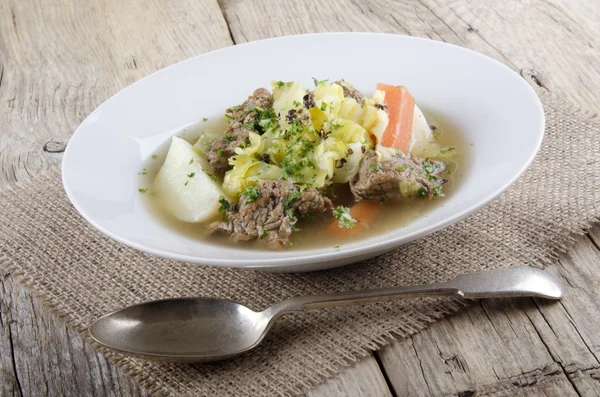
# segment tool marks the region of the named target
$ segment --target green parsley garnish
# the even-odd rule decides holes
[[[191,178],[195,176],[195,172],[191,172],[192,173],[186,175],[188,176],[186,177]]]
[[[189,160],[191,161],[188,162],[189,165],[193,164],[193,158]]]
[[[275,84],[280,88],[284,86],[286,84],[282,81],[277,81]]]
[[[203,117],[202,121],[205,122],[209,119],[205,117]]]
[[[382,204],[384,204],[386,200],[387,199],[383,196],[382,195],[379,199],[379,203]]]
[[[419,188],[417,192],[417,195],[420,197],[426,197],[428,194],[428,190],[427,188],[423,186],[424,187]]]
[[[293,105],[294,107],[298,107],[302,104],[301,103],[295,100],[293,101]]]
[[[139,188],[138,191],[140,193],[146,193],[148,190],[148,188]]]
[[[434,196],[438,196],[442,195],[442,185],[436,185],[432,190],[433,197]]]
[[[374,164],[370,166],[369,169],[372,172],[376,172],[381,170],[381,166],[380,168],[379,166]]]
[[[334,247],[333,245],[333,248],[338,249],[341,247],[339,245],[335,245]]]
[[[439,154],[441,155],[455,151],[455,148],[453,147],[449,147],[451,148],[448,148],[440,150]]]
[[[350,208],[343,206],[337,206],[333,211],[333,215],[338,221],[339,227],[350,229],[356,226],[357,219],[353,217],[350,213]]]
[[[261,233],[259,237],[259,239],[263,239],[268,236],[268,231],[267,229],[263,227]]]
[[[422,163],[423,168],[427,174],[433,174],[438,167],[437,164],[428,159],[425,159]]]
[[[242,195],[245,196],[245,204],[249,204],[255,201],[261,197],[262,197],[262,195],[260,191],[253,187],[249,186],[243,191]]]
[[[396,169],[398,172],[404,172],[406,169],[406,167],[404,166],[397,166]]]
[[[232,142],[236,140],[236,136],[231,134],[224,135],[223,142],[226,143]]]
[[[320,81],[313,77],[313,80],[315,87],[319,85],[320,84],[328,82],[328,79],[322,80]]]
[[[217,181],[217,177],[216,176],[212,174],[207,172],[207,174],[211,180],[216,182]]]
[[[229,202],[222,196],[220,196],[218,202],[221,204],[218,210],[219,212],[228,211],[230,208],[231,207]]]
[[[322,102],[320,109],[323,111],[325,111],[327,107],[327,104],[324,102]]]
[[[184,185],[185,186],[187,186],[189,184],[189,180],[185,182]]]
[[[216,152],[218,156],[220,156],[224,154],[224,149],[218,149]]]
[[[284,198],[283,203],[286,214],[290,219],[290,223],[295,223],[297,219],[295,212],[293,208],[291,208],[291,204],[295,201],[301,196],[301,192],[299,191],[294,191]]]
[[[156,159],[158,156],[156,154],[152,154],[151,158],[152,156],[152,159]]]
[[[404,157],[404,154],[398,149],[396,149],[396,155],[399,157]]]

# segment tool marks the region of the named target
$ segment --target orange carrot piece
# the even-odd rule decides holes
[[[340,226],[338,221],[336,218],[328,227],[328,232],[335,234],[339,234],[352,235],[367,229],[377,216],[382,210],[382,206],[380,203],[372,201],[361,201],[350,208],[350,215],[356,219],[355,227],[348,229]]]
[[[415,100],[406,87],[389,85],[381,83],[377,83],[377,90],[381,90],[385,92],[385,96],[384,103],[387,107],[389,114],[389,122],[383,134],[381,144],[386,147],[398,149],[404,153],[402,154],[408,155],[412,138]]]

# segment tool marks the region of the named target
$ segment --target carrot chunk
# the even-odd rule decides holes
[[[377,90],[381,90],[385,92],[385,97],[384,101],[389,113],[389,122],[386,129],[383,134],[381,144],[386,147],[398,149],[405,155],[409,154],[412,139],[415,102],[414,98],[406,88],[401,86],[394,86],[381,83],[377,83]]]

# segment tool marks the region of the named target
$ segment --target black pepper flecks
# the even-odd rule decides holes
[[[296,109],[290,109],[287,114],[286,117],[287,122],[291,124],[293,121],[297,119],[297,116]]]
[[[316,106],[314,99],[314,92],[310,91],[303,97],[303,102],[305,107],[309,109]]]
[[[353,154],[353,150],[350,148],[348,148],[347,155],[348,156],[352,155]]]
[[[270,157],[267,153],[263,153],[260,157],[260,159],[261,161],[267,163],[267,165],[270,161]]]
[[[387,106],[385,105],[379,104],[375,104],[375,105],[378,109],[387,111]]]
[[[335,167],[337,168],[341,168],[343,167],[346,162],[347,164],[347,159],[345,158],[341,158],[341,159],[337,161]]]

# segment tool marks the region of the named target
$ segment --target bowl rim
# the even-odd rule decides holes
[[[91,225],[105,235],[127,246],[152,255],[177,261],[212,266],[239,268],[253,270],[276,268],[284,268],[292,270],[294,266],[342,261],[359,256],[386,252],[406,243],[435,232],[459,221],[481,209],[504,192],[527,170],[534,160],[541,147],[545,133],[545,114],[541,100],[531,85],[516,72],[506,65],[491,57],[470,49],[450,43],[419,37],[388,33],[360,32],[328,32],[302,34],[268,38],[225,47],[203,53],[177,62],[154,72],[121,89],[97,106],[79,125],[70,138],[65,150],[61,164],[61,176],[63,187],[67,196],[79,214]],[[280,41],[321,36],[355,36],[394,37],[409,41],[426,42],[433,45],[453,47],[455,51],[463,51],[500,67],[519,78],[519,82],[525,89],[541,117],[540,129],[536,131],[537,141],[527,160],[511,178],[491,191],[476,205],[466,208],[443,220],[404,235],[393,237],[362,247],[352,247],[356,242],[350,243],[346,249],[310,254],[311,249],[290,251],[290,256],[283,258],[246,259],[237,257],[223,258],[206,258],[198,255],[180,254],[156,248],[146,244],[131,241],[116,234],[98,224],[85,210],[77,200],[67,181],[65,170],[71,151],[70,140],[76,137],[81,127],[94,117],[98,109],[124,91],[143,83],[147,79],[156,74],[185,62],[208,55],[232,50],[233,48],[251,46],[259,43]]]

